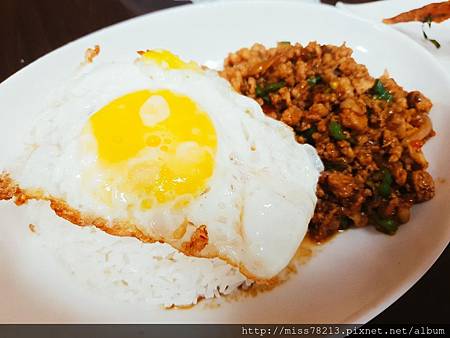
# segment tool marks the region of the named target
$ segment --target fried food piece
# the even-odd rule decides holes
[[[88,48],[85,53],[85,62],[88,63],[92,63],[96,57],[100,54],[100,47],[99,45],[95,45],[94,48]]]
[[[436,3],[432,3],[423,7],[405,12],[391,18],[384,19],[383,22],[387,24],[394,24],[404,22],[411,22],[415,21],[420,22],[425,22],[429,21],[433,22],[438,23],[442,22],[450,18],[450,1],[446,1],[444,2]]]

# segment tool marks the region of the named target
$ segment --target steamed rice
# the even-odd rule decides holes
[[[168,307],[196,304],[199,299],[204,298],[208,299],[233,293],[241,284],[245,287],[251,284],[239,271],[219,259],[207,259],[186,256],[166,244],[156,243],[144,243],[134,238],[111,236],[93,227],[78,227],[54,215],[43,202],[30,202],[26,212],[30,224],[34,224],[36,229],[36,238],[59,262],[66,272],[71,274],[77,280],[89,288],[119,300],[134,302],[143,301]]]

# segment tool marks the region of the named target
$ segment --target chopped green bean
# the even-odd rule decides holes
[[[391,192],[391,186],[387,184],[384,182],[382,182],[378,187],[378,192],[382,197],[387,198],[390,196]]]
[[[268,84],[265,86],[264,91],[268,93],[277,91],[286,85],[284,81],[280,81],[280,82]]]
[[[277,91],[286,85],[285,81],[281,81],[276,83],[267,84],[263,87],[257,85],[255,91],[256,96],[259,97],[263,98],[264,101],[269,102],[270,102],[269,93]]]
[[[398,224],[391,218],[383,218],[375,217],[375,221],[377,226],[377,230],[390,235],[394,235],[398,229]]]
[[[382,176],[382,180],[378,187],[378,192],[382,197],[387,198],[390,196],[391,192],[391,186],[393,182],[393,179],[391,174],[387,168],[383,168],[381,171]]]
[[[331,121],[329,124],[328,128],[331,135],[334,139],[339,141],[342,140],[346,139],[346,135],[344,134],[341,126],[338,122],[334,121]]]

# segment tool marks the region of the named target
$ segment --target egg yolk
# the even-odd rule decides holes
[[[199,70],[200,68],[196,63],[192,61],[187,63],[180,59],[178,56],[167,50],[161,50],[158,49],[154,50],[148,50],[141,55],[144,60],[149,60],[155,62],[159,66],[172,70],[183,70],[181,69]]]
[[[111,201],[113,195],[134,196],[133,200],[140,201],[141,209],[148,209],[158,204],[174,201],[180,206],[184,206],[194,197],[205,191],[208,179],[213,175],[214,161],[217,145],[216,133],[212,122],[208,115],[200,109],[196,103],[188,97],[166,90],[151,91],[147,90],[140,90],[115,99],[91,116],[87,128],[95,140],[98,162],[103,172],[105,172],[102,191],[104,201]]]

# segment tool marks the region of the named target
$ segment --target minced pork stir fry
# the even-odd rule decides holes
[[[320,178],[317,190],[318,201],[314,215],[309,225],[309,235],[317,241],[321,241],[341,230],[351,227],[375,226],[378,230],[388,234],[395,234],[399,224],[409,222],[411,205],[432,199],[435,192],[433,179],[426,170],[428,165],[421,149],[425,142],[435,134],[428,115],[432,105],[431,101],[418,91],[407,92],[386,74],[378,79],[372,78],[364,65],[357,64],[352,57],[352,50],[345,46],[322,45],[312,42],[305,47],[287,42],[279,42],[277,47],[269,49],[260,44],[231,53],[226,59],[221,75],[227,79],[238,92],[257,100],[266,114],[291,126],[296,133],[297,142],[313,144],[326,167]]]

